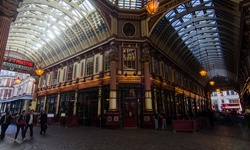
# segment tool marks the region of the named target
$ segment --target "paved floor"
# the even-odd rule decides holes
[[[22,142],[20,132],[18,138],[18,142],[14,142],[14,136],[16,127],[12,125],[8,128],[5,139],[0,141],[0,150],[198,150],[196,149],[205,150],[250,150],[250,129],[245,125],[217,125],[214,130],[209,128],[209,127],[202,129],[196,133],[188,132],[172,132],[171,127],[169,127],[167,131],[148,129],[120,129],[116,130],[102,129],[95,127],[88,127],[80,126],[64,128],[54,124],[49,126],[46,135],[39,135],[39,127],[34,127],[34,135],[35,139],[29,139],[29,130],[27,133],[25,141]]]

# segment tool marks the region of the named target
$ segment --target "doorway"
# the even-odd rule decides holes
[[[119,111],[120,109],[120,113],[122,120],[122,127],[140,127],[141,117],[141,105],[141,86],[139,85],[120,85],[120,94],[121,98],[119,106],[120,106]]]
[[[137,111],[138,111],[137,106],[136,100],[134,99],[130,100],[132,99],[128,99],[124,100],[124,127],[137,127],[138,116]]]

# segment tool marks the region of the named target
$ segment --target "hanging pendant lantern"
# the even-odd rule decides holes
[[[199,73],[202,75],[200,76],[204,76],[208,73],[207,72],[206,70],[201,70]]]
[[[15,83],[17,84],[21,83],[21,79],[18,77],[19,78],[15,79]]]
[[[41,76],[44,72],[44,70],[39,67],[39,68],[35,70],[36,74],[39,76]]]
[[[159,4],[158,0],[152,0],[146,4],[146,9],[148,12],[149,13],[152,15],[153,15],[157,12],[159,7]]]
[[[215,81],[212,80],[208,83],[212,86],[215,84]]]

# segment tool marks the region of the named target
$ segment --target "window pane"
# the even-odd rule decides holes
[[[124,69],[135,69],[136,53],[136,49],[134,48],[124,48],[123,51],[123,57],[124,65]]]

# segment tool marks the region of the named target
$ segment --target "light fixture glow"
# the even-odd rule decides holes
[[[215,81],[212,80],[208,83],[212,86],[215,84]]]
[[[146,4],[146,9],[148,12],[149,13],[152,15],[153,15],[157,12],[159,7],[159,4],[158,0],[152,0]]]
[[[202,75],[200,76],[204,76],[208,73],[207,72],[206,70],[201,70],[199,73]]]
[[[15,83],[17,84],[21,83],[21,79],[18,77],[19,78],[15,79]]]
[[[41,76],[44,72],[44,70],[39,67],[39,68],[35,70],[36,74],[39,76]]]

